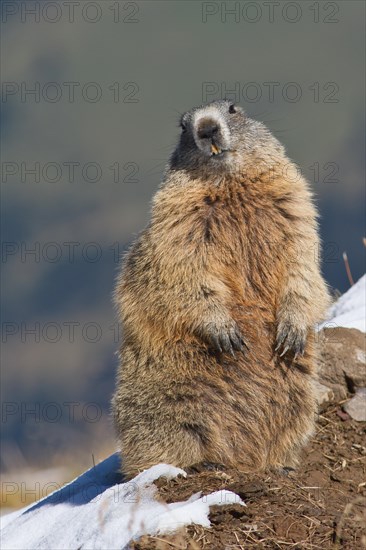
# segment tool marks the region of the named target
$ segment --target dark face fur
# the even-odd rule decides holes
[[[181,118],[180,125],[182,130],[180,140],[170,160],[170,169],[176,170],[197,171],[208,176],[244,173],[256,166],[261,170],[269,169],[284,153],[284,149],[263,124],[247,117],[242,108],[227,100],[220,100],[188,111]]]

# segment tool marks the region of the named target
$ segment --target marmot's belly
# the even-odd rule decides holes
[[[287,455],[290,449],[303,442],[312,429],[314,403],[309,378],[297,369],[291,369],[257,361],[252,363],[248,357],[217,357],[188,350],[186,355],[181,348],[178,355],[171,352],[158,358],[151,357],[148,369],[143,365],[125,365],[125,374],[135,372],[122,383],[121,402],[121,434],[135,433],[134,426],[137,418],[147,441],[150,437],[155,438],[158,430],[165,434],[167,425],[178,447],[185,448],[187,436],[196,442],[204,460],[256,470],[275,464],[290,465]],[[166,462],[175,449],[168,446]]]
[[[156,414],[186,415],[195,418],[198,410],[200,414],[213,417],[223,411],[235,417],[240,424],[254,418],[263,425],[271,423],[271,418],[282,413],[287,424],[292,414],[296,416],[303,405],[307,407],[308,396],[312,400],[311,383],[310,377],[304,373],[306,363],[312,359],[306,356],[302,360],[303,364],[280,362],[275,362],[272,356],[271,346],[259,346],[257,350],[251,349],[247,352],[236,352],[234,357],[227,353],[211,353],[195,345],[189,346],[179,341],[176,345],[167,347],[156,356],[152,354],[147,356],[147,362],[142,364],[137,361],[140,357],[126,353],[123,368],[122,390],[126,395],[126,408],[132,391],[142,406],[146,406],[150,412],[155,406]]]

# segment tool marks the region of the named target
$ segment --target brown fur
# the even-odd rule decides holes
[[[313,429],[315,406],[312,387],[315,370],[314,324],[321,319],[328,303],[328,293],[319,271],[316,215],[307,184],[287,158],[279,154],[272,163],[271,170],[259,170],[255,164],[244,173],[225,173],[216,178],[198,171],[168,170],[164,184],[154,197],[151,222],[135,242],[126,258],[116,291],[116,300],[124,330],[121,360],[114,402],[115,423],[122,453],[122,471],[129,477],[159,461],[184,467],[201,462],[222,463],[248,472],[296,465],[298,452],[307,440]],[[209,334],[213,331],[229,333],[231,328],[239,329],[250,350],[221,353],[211,345]],[[303,335],[306,342],[304,354],[298,356],[290,349],[282,358],[275,349],[283,334],[292,334],[295,340]],[[239,162],[233,152],[231,163]]]

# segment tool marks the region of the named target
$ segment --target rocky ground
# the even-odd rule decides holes
[[[191,472],[186,479],[182,477],[169,481],[160,478],[157,483],[161,500],[168,502],[183,500],[200,491],[205,494],[222,489],[228,489],[238,494],[248,506],[232,505],[221,507],[212,507],[210,515],[211,528],[191,526],[172,536],[151,537],[145,536],[133,545],[134,550],[200,549],[239,550],[252,548],[265,549],[318,549],[337,548],[357,550],[366,547],[366,423],[353,418],[365,418],[366,404],[364,397],[352,408],[349,403],[354,395],[362,396],[361,388],[366,386],[365,351],[365,335],[358,330],[337,328],[324,330],[318,337],[322,339],[319,381],[319,412],[316,434],[304,452],[300,468],[287,476],[275,474],[255,475],[242,474],[236,471],[226,470]]]

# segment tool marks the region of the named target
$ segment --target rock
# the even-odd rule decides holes
[[[358,389],[366,386],[366,357],[365,348],[366,342],[364,333],[356,329],[338,328],[325,328],[318,333],[319,356],[319,383],[333,390],[333,399],[338,401],[347,398],[350,392],[353,393]]]
[[[344,411],[340,408],[336,411],[336,413],[342,421],[347,421],[351,419],[350,415]]]
[[[357,391],[354,397],[344,404],[343,408],[351,417],[353,419],[357,421],[366,421],[366,388],[361,388],[357,390]]]
[[[332,389],[322,384],[318,381],[314,381],[313,384],[315,395],[318,405],[332,401],[334,398],[334,394]]]

